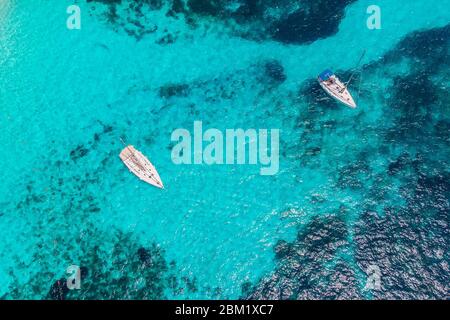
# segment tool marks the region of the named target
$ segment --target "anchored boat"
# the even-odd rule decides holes
[[[332,97],[342,103],[352,108],[356,108],[356,104],[353,98],[347,88],[347,85],[341,82],[337,76],[330,70],[324,70],[318,77],[319,83],[324,90]]]
[[[128,145],[121,151],[120,156],[121,159],[131,172],[134,174],[140,179],[156,187],[160,188],[164,188],[162,181],[158,173],[155,168],[152,164],[142,153],[135,149],[133,145]]]
[[[324,90],[332,97],[342,103],[352,108],[356,108],[356,104],[353,98],[348,89],[348,85],[352,80],[356,72],[355,70],[351,75],[349,79],[346,83],[341,82],[340,80],[331,70],[327,69],[321,73],[318,77],[319,83]],[[364,50],[357,64],[357,68],[360,64],[366,52],[365,50]]]

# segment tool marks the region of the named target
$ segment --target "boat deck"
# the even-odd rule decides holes
[[[356,108],[356,104],[353,98],[347,88],[337,77],[333,75],[327,80],[322,81],[320,78],[318,79],[320,84],[325,91],[331,96],[337,100],[352,108]]]
[[[159,175],[155,168],[147,158],[140,152],[130,145],[126,147],[122,150],[120,154],[120,158],[132,173],[142,180],[150,184],[159,188],[164,188],[163,184]]]

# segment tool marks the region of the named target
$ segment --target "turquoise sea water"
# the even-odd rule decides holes
[[[448,162],[449,151],[448,44],[450,14],[447,1],[324,1],[319,9],[310,1],[279,1],[269,5],[251,1],[228,1],[222,9],[204,4],[199,10],[195,1],[182,2],[182,9],[174,11],[173,1],[22,1],[0,0],[0,117],[1,134],[0,213],[0,296],[7,299],[78,298],[171,298],[326,298],[349,297],[378,298],[448,298],[449,181]],[[177,128],[191,129],[195,120],[202,121],[205,128],[280,128],[280,172],[273,176],[261,176],[256,165],[176,165],[172,163],[170,134]],[[365,49],[362,73],[350,88],[358,98],[358,109],[352,110],[332,102],[316,87],[315,78],[324,68],[332,68],[347,77]],[[167,187],[161,191],[140,182],[125,169],[118,156],[122,147],[121,136],[151,158]],[[326,25],[337,19],[336,29],[329,32],[317,28],[300,32],[290,25],[286,28],[297,36],[303,32],[309,37],[285,37],[267,27],[269,21],[283,31],[283,18],[310,5]],[[69,264],[83,267],[82,290],[55,295],[55,281],[64,278]],[[378,291],[365,290],[367,266],[375,264],[381,269],[382,288]],[[66,7],[75,3],[81,7],[82,30],[66,29]],[[370,30],[366,27],[367,7],[376,3],[382,10],[382,30]],[[229,13],[244,4],[257,3],[246,19]],[[268,66],[278,66],[274,74]]]

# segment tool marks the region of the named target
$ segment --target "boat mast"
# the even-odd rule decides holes
[[[120,140],[125,147],[127,147],[127,145],[123,139],[121,138],[123,137],[119,137]]]
[[[356,70],[360,64],[366,52],[366,50],[364,50],[358,62],[356,68],[355,66],[355,70],[351,75],[349,79],[345,84],[345,88],[347,88],[349,84],[352,80],[356,72]]]

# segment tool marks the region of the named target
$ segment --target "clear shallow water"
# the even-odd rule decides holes
[[[87,267],[86,291],[68,294],[72,298],[204,298],[271,297],[261,287],[273,278],[290,288],[289,295],[324,298],[344,295],[338,290],[350,286],[355,295],[370,298],[375,295],[364,290],[366,265],[379,260],[382,273],[388,276],[379,297],[444,297],[448,280],[448,163],[448,81],[448,31],[426,34],[425,39],[445,39],[436,43],[410,37],[416,31],[423,32],[448,25],[449,18],[444,1],[417,1],[407,5],[400,1],[381,1],[383,29],[375,32],[365,28],[367,1],[357,1],[345,7],[338,31],[311,43],[284,43],[263,35],[249,36],[233,25],[231,18],[179,13],[177,18],[166,16],[168,4],[137,17],[147,31],[158,25],[158,30],[139,37],[129,31],[141,28],[125,20],[136,15],[126,1],[116,7],[118,18],[107,20],[108,5],[79,1],[82,11],[82,31],[70,31],[65,28],[67,2],[3,1],[0,7],[0,89],[2,161],[0,204],[1,220],[0,295],[9,298],[46,298],[53,283],[65,275],[65,268],[72,263]],[[191,128],[195,119],[212,128],[281,128],[280,171],[277,176],[259,176],[257,166],[175,166],[170,159],[170,133],[176,128]],[[354,112],[324,99],[312,84],[317,73],[328,67],[344,71],[353,67],[363,50],[367,48],[359,106]],[[147,187],[128,173],[118,158],[121,135],[142,150],[157,167],[167,188],[163,192]],[[285,240],[311,260],[296,266],[296,253],[275,257],[274,248],[278,240]],[[280,84],[265,73],[265,64],[275,59],[282,65],[287,79]],[[333,277],[342,271],[335,266],[345,265],[347,284],[337,281],[323,289],[310,279]],[[163,96],[160,88],[172,84],[186,84],[189,89],[185,95]],[[412,90],[409,95],[396,76],[404,76],[428,91]],[[315,243],[313,235],[336,225],[340,233]],[[411,264],[411,282],[401,280],[405,273],[395,267],[420,259],[422,264]],[[141,247],[164,261],[148,266]],[[302,277],[287,277],[279,270],[296,268]],[[328,253],[329,243],[337,245],[328,256],[316,256],[315,251]],[[168,33],[175,39],[172,44],[161,42]],[[382,243],[371,248],[372,234]],[[406,238],[392,236],[399,227]],[[375,251],[375,247],[388,248],[387,253]],[[155,283],[159,289],[144,290]],[[432,71],[427,65],[440,66]],[[152,248],[155,243],[162,252]]]

